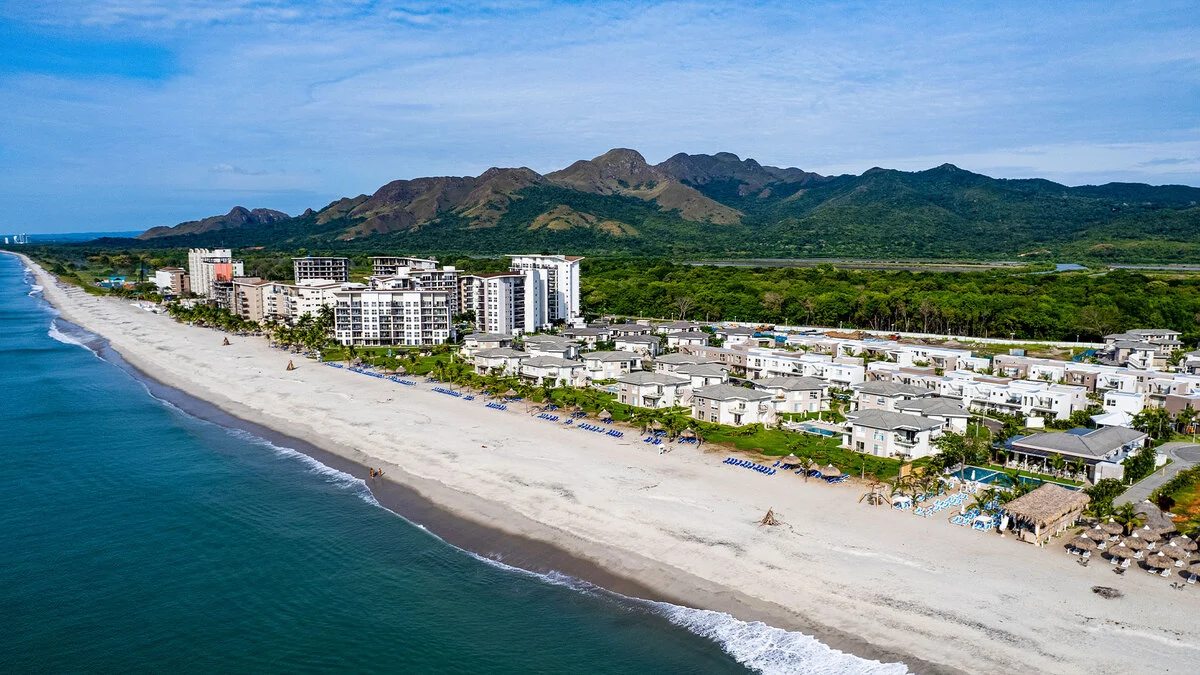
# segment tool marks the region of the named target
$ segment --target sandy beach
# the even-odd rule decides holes
[[[560,550],[593,568],[675,603],[710,609],[812,635],[830,646],[883,662],[904,661],[915,672],[1058,673],[1109,672],[1118,667],[1137,672],[1195,673],[1200,647],[1200,586],[1175,591],[1167,580],[1135,570],[1118,577],[1104,559],[1082,569],[1057,541],[1045,549],[907,514],[858,504],[862,489],[852,483],[834,486],[784,473],[768,476],[722,464],[725,451],[683,446],[661,455],[630,432],[623,441],[536,419],[517,404],[502,412],[431,391],[428,384],[406,387],[298,358],[269,347],[264,339],[230,337],[231,346],[222,347],[223,333],[183,325],[115,298],[96,298],[34,269],[45,296],[67,320],[105,337],[129,364],[165,384],[209,402],[231,415],[300,439],[357,465],[383,467],[388,479],[458,518]],[[1090,591],[1095,584],[1119,588],[1125,597],[1107,601]],[[756,522],[772,507],[785,525],[761,528]],[[508,561],[537,569],[536,560]],[[289,357],[299,367],[286,372]]]

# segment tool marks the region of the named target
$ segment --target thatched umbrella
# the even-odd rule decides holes
[[[519,394],[515,390],[511,388],[504,393],[504,397],[509,398],[514,398]]]
[[[1145,541],[1138,537],[1134,536],[1131,536],[1124,539],[1122,543],[1126,547],[1132,550],[1141,550],[1145,549],[1147,545]]]
[[[1105,541],[1109,535],[1102,529],[1098,527],[1094,527],[1082,533],[1082,534],[1098,542]]]
[[[843,473],[838,469],[831,464],[820,469],[822,476],[827,477],[838,477]]]
[[[1196,542],[1184,536],[1177,536],[1170,540],[1169,545],[1173,545],[1188,551],[1195,551],[1198,547]]]
[[[800,458],[799,458],[793,454],[789,454],[787,457],[781,458],[780,463],[783,465],[787,465],[792,466],[799,465],[801,462]]]
[[[664,427],[661,422],[657,420],[653,420],[650,424],[650,428],[655,431],[660,430]]]
[[[579,404],[575,404],[572,408],[572,412],[577,413],[583,412],[583,408]]]
[[[1144,561],[1148,566],[1160,569],[1164,569],[1172,567],[1174,563],[1172,559],[1161,553],[1154,555],[1148,556]]]
[[[1084,536],[1080,536],[1071,540],[1068,544],[1072,548],[1090,551],[1096,549],[1098,545],[1096,542],[1089,538]]]
[[[810,462],[806,470],[811,472],[812,471],[821,472],[821,467],[814,462]]]
[[[1200,560],[1193,560],[1190,564],[1190,568],[1191,572],[1200,575]]]
[[[1104,523],[1101,523],[1098,527],[1111,535],[1118,535],[1124,533],[1124,527],[1120,524],[1112,520],[1110,520]]]
[[[613,416],[609,411],[605,409],[606,410],[601,410],[597,417],[601,420],[611,420]]]
[[[1183,560],[1189,558],[1191,554],[1190,552],[1180,547],[1170,544],[1161,547],[1160,553],[1174,560]]]
[[[1156,541],[1161,538],[1161,534],[1165,531],[1167,531],[1164,526],[1152,526],[1148,524],[1137,530],[1136,529],[1136,534],[1144,538],[1148,541]],[[1173,531],[1173,528],[1169,531]]]
[[[407,373],[406,369],[402,366],[397,366],[397,367],[394,372],[395,374],[399,375],[403,375]]]
[[[680,432],[680,436],[686,438],[696,438],[696,433],[692,428],[687,428]]]
[[[1112,557],[1124,559],[1134,559],[1136,556],[1136,551],[1123,545],[1114,546],[1107,551]]]

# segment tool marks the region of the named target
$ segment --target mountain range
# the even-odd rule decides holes
[[[795,168],[772,167],[729,153],[678,155],[652,166],[635,150],[616,149],[543,175],[528,168],[492,168],[478,176],[417,178],[390,182],[369,195],[342,199],[292,218],[276,210],[236,208],[228,214],[149,230],[138,237],[140,247],[216,245],[342,251],[386,250],[491,254],[543,249],[574,253],[669,255],[685,257],[792,257],[837,256],[946,258],[987,258],[1040,255],[1135,260],[1179,260],[1200,254],[1200,188],[1122,183],[1072,187],[1040,179],[995,179],[947,164],[918,173],[875,168],[858,175],[825,176]],[[100,240],[108,244],[134,245],[126,240]]]

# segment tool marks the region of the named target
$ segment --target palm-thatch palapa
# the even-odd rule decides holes
[[[605,409],[606,410],[601,410],[599,414],[598,413],[598,418],[602,420],[611,420],[613,417],[609,411]]]
[[[1090,502],[1090,498],[1085,492],[1073,490],[1051,483],[1046,483],[1026,494],[1005,504],[1005,509],[1013,522],[1013,527],[1019,539],[1041,545],[1050,536],[1060,533],[1078,521],[1084,509]]]

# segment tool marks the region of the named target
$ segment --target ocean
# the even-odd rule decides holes
[[[242,428],[205,421],[158,396],[96,337],[58,319],[16,257],[0,255],[0,566],[0,670],[7,672],[257,672],[342,671],[421,673],[903,673],[901,664],[882,664],[832,650],[813,638],[718,613],[623,597],[560,574],[532,574],[461,550],[380,505],[364,482]]]

